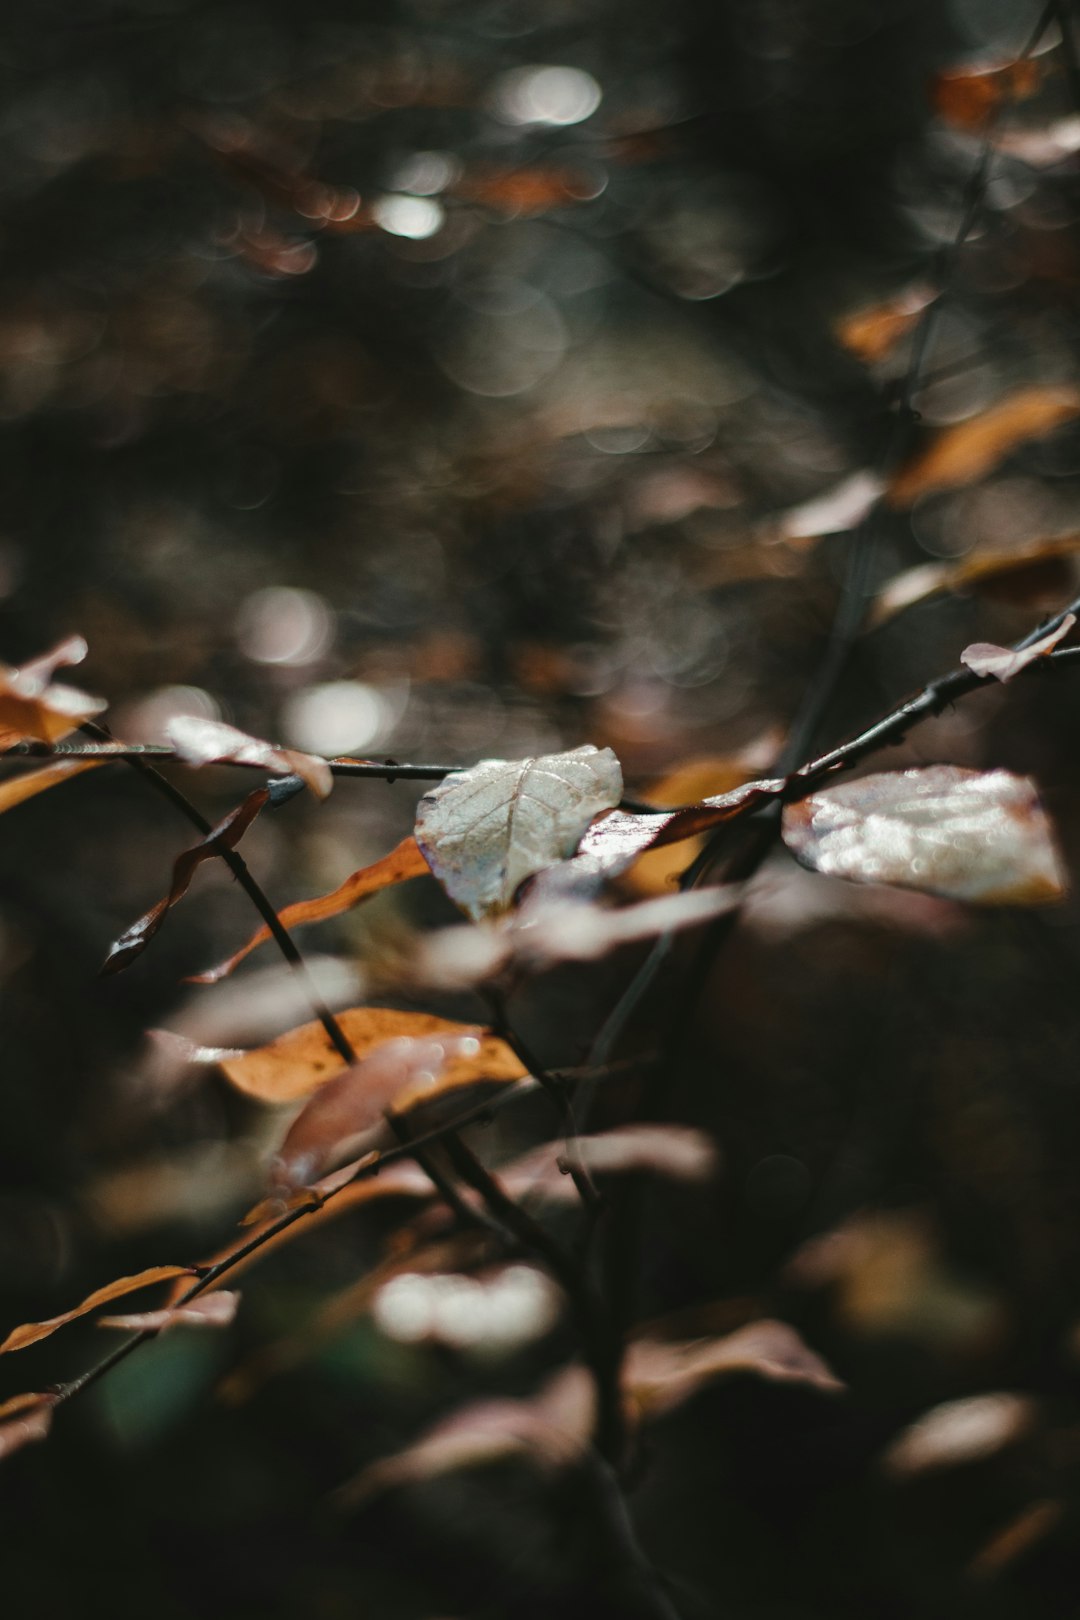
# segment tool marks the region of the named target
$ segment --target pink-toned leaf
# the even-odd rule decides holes
[[[51,1319],[24,1324],[14,1329],[0,1345],[0,1355],[25,1348],[49,1336],[59,1328],[102,1305],[152,1284],[182,1276],[194,1276],[194,1267],[167,1265],[149,1268],[134,1275],[122,1277],[93,1292],[76,1307]]]
[[[780,514],[775,523],[775,531],[786,540],[807,543],[826,535],[847,531],[857,527],[872,509],[882,494],[885,486],[878,475],[863,469],[850,475],[824,493]]]
[[[983,1460],[1026,1434],[1032,1428],[1036,1415],[1035,1402],[1029,1397],[1005,1391],[975,1395],[944,1403],[931,1409],[893,1440],[882,1458],[882,1468],[892,1476],[903,1478]]]
[[[816,793],[784,810],[783,839],[802,864],[825,874],[859,882],[892,884],[969,902],[991,905],[1044,903],[1062,898],[1067,883],[1050,823],[1030,779],[1001,770],[983,772],[952,766],[935,766],[873,775]]]
[[[45,1393],[27,1393],[14,1396],[0,1404],[0,1460],[27,1444],[44,1440],[50,1431],[56,1396]]]
[[[280,747],[249,735],[220,721],[187,715],[175,715],[166,723],[166,737],[180,759],[195,767],[213,763],[233,763],[260,767],[269,771],[299,775],[319,799],[326,798],[333,786],[333,775],[326,760],[308,753]]]
[[[177,1326],[211,1327],[218,1328],[230,1325],[235,1318],[240,1298],[239,1293],[221,1290],[200,1295],[189,1301],[157,1310],[102,1317],[95,1323],[98,1327],[130,1331],[163,1333]]]
[[[80,760],[74,759],[58,761],[38,769],[12,777],[0,784],[0,814],[7,811],[85,771],[97,769],[109,762],[101,759]]]
[[[169,910],[184,897],[199,866],[205,861],[234,848],[269,799],[269,788],[262,787],[252,793],[197,844],[182,853],[174,862],[172,883],[168,894],[128,928],[111,946],[101,970],[103,975],[123,970],[144,951],[161,926]]]
[[[350,874],[338,888],[327,894],[287,906],[278,913],[279,920],[287,928],[324,920],[352,909],[370,896],[398,883],[422,876],[430,876],[430,869],[411,834],[381,859]],[[262,925],[241,949],[217,966],[191,978],[190,982],[206,984],[214,983],[229,975],[248,954],[271,937],[269,926]]]
[[[1002,682],[1007,682],[1031,664],[1048,655],[1061,640],[1066,637],[1076,623],[1076,615],[1069,612],[1055,629],[1024,648],[1016,650],[989,643],[972,643],[961,653],[961,661],[977,675],[993,677]]]
[[[580,1164],[592,1175],[648,1173],[679,1181],[701,1181],[709,1179],[717,1169],[717,1154],[713,1142],[702,1132],[692,1127],[662,1124],[636,1124],[616,1128],[598,1135],[575,1137],[570,1145],[562,1140],[548,1142],[511,1161],[497,1172],[500,1183],[512,1197],[538,1196],[547,1200],[578,1201],[579,1195],[568,1172],[570,1164]]]
[[[79,663],[86,656],[87,646],[82,637],[71,637],[48,653],[18,668],[0,665],[0,750],[25,739],[52,744],[107,707],[105,702],[51,679],[57,668]]]
[[[642,1416],[657,1416],[680,1405],[715,1378],[747,1372],[773,1382],[800,1384],[827,1393],[836,1393],[846,1386],[790,1325],[778,1320],[762,1319],[721,1338],[691,1341],[667,1341],[643,1338],[629,1344],[624,1367],[624,1385]]]

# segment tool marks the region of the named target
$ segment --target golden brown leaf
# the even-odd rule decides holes
[[[906,289],[892,298],[850,313],[837,322],[834,329],[841,346],[865,364],[873,364],[885,358],[908,331],[912,329],[935,296],[931,288],[920,285]]]
[[[0,665],[0,750],[25,739],[52,744],[61,739],[106,707],[105,702],[51,679],[57,668],[80,663],[86,655],[87,646],[84,639],[75,635],[47,653],[19,668]]]
[[[1068,385],[1041,385],[1018,390],[978,414],[941,430],[928,448],[906,464],[892,480],[886,496],[891,506],[905,509],[923,495],[976,482],[1026,442],[1042,437],[1064,422],[1080,415],[1080,390]]]
[[[120,1278],[95,1291],[74,1308],[51,1319],[24,1324],[14,1329],[0,1345],[0,1355],[25,1348],[49,1336],[59,1328],[93,1310],[98,1306],[157,1282],[194,1274],[194,1267],[167,1265],[149,1268],[134,1275]]]
[[[1001,63],[976,64],[936,74],[932,87],[932,102],[938,114],[956,127],[977,132],[984,130],[1006,103],[1025,99],[1033,95],[1040,83],[1042,69],[1039,60],[1025,58]]]
[[[289,905],[278,913],[279,919],[286,928],[324,920],[347,911],[381,890],[416,877],[432,875],[411,834],[379,860],[350,874],[338,888],[327,894]],[[207,984],[216,982],[229,975],[248,954],[271,937],[269,927],[263,924],[240,950],[223,962],[201,974],[193,976],[190,982]]]
[[[99,768],[109,762],[102,759],[83,760],[73,759],[54,762],[39,769],[14,776],[0,784],[0,813],[7,811],[83,772]]]
[[[383,1042],[402,1037],[430,1040],[472,1038],[478,1043],[475,1054],[458,1058],[446,1065],[445,1084],[457,1086],[479,1077],[495,1081],[520,1079],[527,1071],[503,1041],[479,1028],[450,1021],[431,1014],[374,1007],[352,1008],[336,1016],[359,1061],[369,1055]],[[267,1045],[220,1065],[231,1083],[246,1094],[268,1103],[291,1103],[309,1096],[347,1066],[318,1021],[303,1025]]]
[[[975,550],[956,562],[920,564],[894,577],[878,595],[870,616],[870,626],[880,625],[908,608],[945,591],[984,590],[998,582],[1009,587],[1012,576],[1062,562],[1080,552],[1080,532],[1026,542],[1010,550]],[[1050,583],[1060,589],[1061,581],[1052,575]]]

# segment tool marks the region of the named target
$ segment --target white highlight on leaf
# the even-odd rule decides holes
[[[516,890],[526,878],[571,856],[588,825],[599,812],[614,807],[622,796],[622,771],[614,752],[587,745],[568,752],[517,761],[486,760],[467,771],[450,776],[420,801],[415,830],[417,841],[431,869],[448,894],[474,921],[508,910]]]
[[[1002,682],[1007,682],[1029,665],[1048,655],[1061,640],[1066,637],[1076,623],[1076,614],[1068,613],[1052,631],[1022,649],[1016,650],[990,643],[972,643],[961,653],[961,662],[979,676],[992,676]]]
[[[891,1443],[882,1460],[884,1470],[895,1477],[907,1477],[938,1469],[967,1464],[990,1456],[1025,1433],[1034,1422],[1035,1408],[1030,1398],[1006,1391],[978,1395],[944,1403],[929,1410]]]
[[[166,737],[180,759],[196,767],[215,762],[249,764],[274,772],[299,774],[319,798],[325,798],[333,786],[333,775],[325,761],[305,752],[279,748],[269,742],[256,738],[220,721],[176,714],[166,725]]]
[[[822,873],[855,881],[892,884],[980,904],[1038,904],[1061,898],[1067,882],[1050,823],[1031,780],[1003,770],[982,772],[951,766],[936,766],[874,775],[816,793],[784,810],[783,839],[802,864]]]
[[[405,1343],[436,1342],[479,1355],[504,1355],[542,1336],[554,1325],[559,1313],[559,1293],[552,1283],[532,1265],[512,1264],[487,1277],[452,1274],[403,1273],[386,1283],[376,1297],[372,1311],[377,1325],[388,1336]]]

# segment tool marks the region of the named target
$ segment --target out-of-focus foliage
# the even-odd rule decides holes
[[[456,765],[610,746],[633,793],[701,757],[733,773],[655,801],[697,806],[660,823],[629,806],[592,829],[571,878],[648,886],[630,860],[776,799],[758,778],[819,665],[861,516],[885,490],[863,583],[877,611],[813,740],[827,745],[985,642],[1007,646],[1073,595],[1080,512],[1080,110],[1076,58],[1054,29],[1020,62],[1041,8],[1002,0],[533,0],[245,0],[45,0],[0,22],[0,469],[0,721],[13,735],[60,737],[82,716],[28,660],[76,632],[90,642],[85,680],[122,738],[162,742],[178,716],[221,723],[307,755],[367,754]],[[1043,912],[995,912],[804,873],[777,851],[711,966],[682,940],[624,1044],[658,1063],[596,1087],[594,1140],[641,1117],[716,1141],[717,1174],[664,1173],[643,1197],[639,1263],[614,1253],[610,1280],[658,1404],[629,1499],[643,1546],[673,1577],[680,1613],[766,1620],[947,1613],[968,1620],[1064,1620],[1074,1609],[1080,1295],[1075,900]],[[631,1616],[642,1601],[619,1547],[596,1542],[595,1479],[523,1466],[520,1427],[562,1456],[582,1432],[571,1328],[530,1280],[476,1274],[476,1237],[423,1229],[386,1241],[432,1183],[406,1163],[355,1185],[269,1246],[234,1326],[147,1346],[51,1425],[48,1389],[102,1352],[83,1321],[19,1357],[0,1404],[6,1530],[5,1596],[27,1613],[72,1615],[106,1579],[116,1615],[162,1615]],[[249,964],[229,987],[177,988],[249,938],[255,918],[219,860],[179,859],[194,892],[128,974],[95,980],[108,945],[162,893],[191,831],[129,771],[60,764],[0,784],[0,950],[5,1061],[0,1149],[0,1299],[3,1325],[40,1320],[112,1276],[240,1246],[288,1120],[205,1072],[147,1053],[144,1030],[166,1024],[208,1047],[261,1047],[310,1015]],[[345,781],[324,806],[304,795],[245,816],[243,852],[277,906],[304,901],[318,946],[359,962],[366,983],[408,984],[421,931],[456,918],[433,882],[414,883],[416,784]],[[1035,779],[1075,870],[1079,700],[1069,673],[1034,669],[929,721],[875,768],[1006,769]],[[516,1009],[544,1063],[577,1065],[631,969],[618,957],[547,973]],[[441,1439],[457,1445],[481,1442],[503,1452],[496,1464],[345,1499],[331,1493]],[[547,1098],[530,1092],[469,1136],[511,1167],[551,1125]],[[209,763],[180,780],[214,824],[236,812],[241,772]],[[904,381],[946,254],[948,292],[908,400]],[[440,991],[435,1010],[474,1029],[489,1013],[474,997]],[[398,846],[386,893],[352,880]],[[445,1330],[481,1312],[487,1340]],[[342,885],[357,911],[308,898]],[[898,462],[897,422],[918,413]],[[974,196],[968,240],[949,251]]]

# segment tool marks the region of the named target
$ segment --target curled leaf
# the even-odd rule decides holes
[[[176,715],[169,720],[165,729],[167,738],[179,758],[194,767],[214,763],[233,763],[256,766],[285,774],[298,774],[321,800],[328,795],[333,785],[333,775],[325,759],[300,751],[278,747],[216,720],[187,715]]]
[[[56,1396],[46,1393],[25,1393],[11,1397],[0,1405],[0,1460],[27,1444],[44,1440],[49,1433]]]
[[[80,663],[87,654],[87,643],[75,635],[49,652],[17,669],[0,665],[0,749],[26,739],[52,744],[107,707],[105,702],[51,679],[57,668]]]
[[[254,791],[197,844],[182,853],[174,862],[172,883],[168,894],[128,928],[111,946],[101,970],[103,975],[123,970],[144,950],[161,926],[168,912],[187,892],[196,871],[203,862],[234,848],[269,799],[269,790],[264,787]]]
[[[284,907],[277,915],[286,928],[319,921],[338,915],[356,906],[370,896],[388,887],[415,877],[430,875],[430,868],[418,848],[415,838],[410,835],[379,860],[350,874],[339,887],[327,894]],[[257,930],[241,949],[223,962],[201,974],[193,976],[190,982],[207,984],[216,982],[229,975],[248,954],[271,937],[269,927],[264,925]]]
[[[906,508],[922,495],[975,483],[1029,440],[1041,438],[1062,423],[1080,414],[1080,391],[1069,385],[1042,385],[1018,390],[981,412],[940,431],[928,448],[899,470],[889,486],[888,500],[896,508]]]
[[[1020,649],[1012,649],[989,643],[974,643],[965,648],[961,655],[961,661],[977,675],[993,677],[1002,682],[1007,682],[1031,664],[1048,655],[1053,649],[1071,630],[1076,622],[1076,614],[1068,613],[1053,631]]]
[[[351,1008],[336,1017],[359,1061],[367,1057],[385,1041],[404,1037],[435,1041],[453,1041],[464,1037],[476,1042],[476,1048],[449,1060],[445,1077],[448,1083],[463,1084],[479,1076],[500,1082],[523,1077],[526,1069],[501,1040],[473,1026],[461,1024],[429,1014],[374,1007]],[[346,1066],[320,1022],[310,1022],[262,1047],[222,1062],[222,1070],[231,1083],[246,1094],[268,1103],[294,1102],[311,1095]]]
[[[0,784],[0,814],[7,811],[83,772],[99,768],[109,761],[96,759],[82,760],[75,759],[54,762],[39,769],[23,773]]]
[[[999,1392],[982,1394],[947,1402],[933,1408],[900,1434],[889,1446],[882,1459],[882,1468],[893,1477],[906,1478],[934,1470],[963,1465],[989,1457],[1028,1432],[1036,1419],[1035,1403],[1028,1397],[1011,1393]]]
[[[1067,559],[1080,551],[1080,533],[1028,541],[1008,550],[976,550],[954,563],[927,563],[905,570],[887,583],[876,599],[870,617],[871,627],[884,623],[907,608],[946,591],[979,590],[1011,586],[1009,576],[1024,573],[1040,575],[1048,568],[1067,566]]]
[[[415,829],[417,842],[430,868],[451,898],[474,920],[508,911],[519,886],[526,878],[571,856],[593,817],[617,804],[622,794],[622,771],[612,750],[586,746],[568,752],[518,761],[486,760],[467,771],[451,775],[420,800]]]
[[[783,839],[801,863],[824,874],[861,882],[886,883],[985,905],[1038,904],[1062,898],[1067,882],[1050,823],[1031,780],[1003,770],[983,772],[951,766],[936,766],[874,775],[815,793],[784,810]]]
[[[201,1295],[187,1302],[152,1311],[102,1317],[96,1322],[97,1327],[130,1331],[162,1333],[177,1326],[222,1327],[229,1326],[235,1317],[240,1298],[239,1293],[222,1290]]]
[[[56,1330],[101,1305],[154,1283],[179,1277],[195,1275],[191,1266],[167,1265],[149,1268],[132,1276],[123,1277],[95,1291],[70,1311],[50,1319],[25,1324],[14,1329],[0,1345],[0,1355],[25,1348],[51,1335]]]
[[[846,1386],[790,1325],[778,1320],[762,1319],[715,1340],[669,1341],[642,1338],[629,1345],[623,1375],[626,1388],[641,1416],[658,1416],[680,1405],[715,1378],[746,1372],[773,1382],[800,1384],[827,1393],[836,1393]]]

